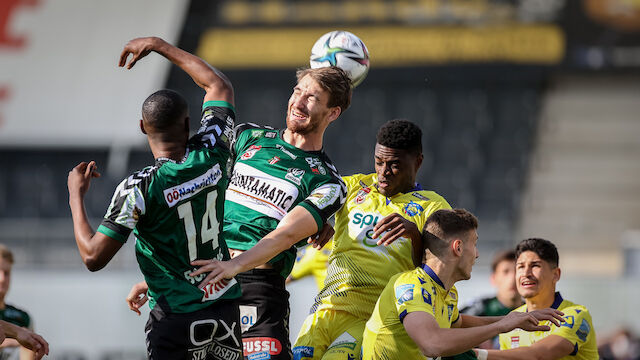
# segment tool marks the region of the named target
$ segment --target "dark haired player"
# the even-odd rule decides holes
[[[465,209],[437,210],[427,219],[423,235],[423,261],[420,266],[392,277],[384,289],[366,326],[363,342],[363,360],[377,359],[394,360],[432,358],[454,355],[468,349],[500,333],[519,328],[529,331],[549,331],[549,326],[538,325],[539,320],[549,320],[558,327],[562,313],[552,309],[538,310],[528,314],[514,312],[502,317],[479,317],[468,315],[459,315],[457,306],[458,296],[455,283],[461,280],[468,280],[478,254],[477,245],[477,218]]]
[[[153,51],[167,58],[186,72],[205,90],[201,127],[190,140],[187,104],[184,98],[172,90],[159,90],[144,100],[140,129],[146,135],[156,163],[136,172],[121,182],[117,188],[104,218],[96,233],[90,226],[83,202],[92,178],[98,176],[95,162],[82,162],[71,171],[68,178],[69,197],[76,241],[82,259],[90,272],[102,269],[122,246],[132,230],[136,238],[136,252],[138,263],[148,285],[151,312],[145,329],[149,359],[238,359],[241,355],[239,312],[235,299],[240,296],[240,287],[234,278],[198,289],[198,279],[188,275],[195,269],[189,262],[200,259],[229,259],[228,249],[220,234],[225,191],[228,181],[226,166],[230,154],[228,140],[232,132],[235,117],[233,88],[225,76],[197,57],[172,46],[158,38],[140,38],[129,41],[121,55],[119,65],[126,66],[128,55],[133,55],[126,68],[131,68],[139,60]]]
[[[392,120],[383,125],[378,131],[374,157],[375,173],[354,175],[343,178],[348,188],[347,202],[336,214],[334,244],[324,285],[316,298],[310,314],[304,322],[294,348],[296,359],[336,359],[359,358],[365,324],[372,312],[379,294],[394,274],[414,268],[412,261],[412,248],[416,246],[421,254],[420,231],[429,215],[439,209],[450,209],[449,204],[439,195],[432,191],[422,190],[416,182],[416,176],[423,158],[420,128],[408,120]]]
[[[520,295],[524,297],[526,303],[512,312],[515,313],[525,313],[542,308],[550,307],[564,312],[564,321],[561,325],[543,322],[542,324],[551,326],[551,330],[547,332],[525,332],[518,329],[500,335],[500,350],[478,350],[478,359],[515,359],[522,360],[537,359],[554,360],[558,359],[595,360],[599,359],[597,348],[595,331],[593,327],[591,316],[587,308],[564,299],[556,289],[556,284],[560,278],[559,257],[557,249],[550,241],[538,238],[532,238],[521,241],[516,248],[516,284]]]

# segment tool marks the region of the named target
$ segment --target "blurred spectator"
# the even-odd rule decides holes
[[[640,360],[640,339],[632,333],[630,329],[626,328],[621,328],[616,331],[610,336],[606,338],[599,344],[598,351],[602,360]]]
[[[0,319],[18,326],[32,330],[32,323],[29,315],[24,311],[6,303],[5,299],[10,287],[11,277],[11,272],[14,261],[12,252],[4,245],[0,243]],[[31,359],[33,355],[30,350],[23,347],[14,339],[5,339],[0,346],[0,359]]]

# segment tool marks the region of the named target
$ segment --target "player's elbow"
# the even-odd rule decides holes
[[[104,268],[106,264],[105,262],[95,257],[86,257],[82,259],[86,267],[89,271],[94,272],[98,271]]]
[[[418,344],[422,353],[429,358],[437,358],[441,356],[446,350],[445,346],[444,346],[443,342],[439,341],[423,341]]]

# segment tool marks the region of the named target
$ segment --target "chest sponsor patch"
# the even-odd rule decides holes
[[[279,220],[283,217],[294,204],[300,192],[296,186],[285,180],[268,174],[244,163],[236,163],[231,177],[229,186],[226,193],[226,200],[233,202]]]
[[[195,195],[204,189],[213,186],[215,186],[222,177],[222,172],[219,164],[217,164],[204,174],[193,179],[173,187],[164,190],[163,194],[166,202],[169,207],[175,206],[179,201],[187,199]]]
[[[361,204],[365,201],[367,196],[371,191],[372,190],[368,187],[364,187],[358,191],[355,198],[354,197],[354,202],[357,204]]]
[[[405,205],[403,209],[403,210],[407,215],[411,216],[415,216],[421,214],[424,210],[424,208],[419,204],[415,202],[411,201]]]
[[[285,177],[288,180],[296,184],[297,185],[301,185],[302,179],[305,173],[305,171],[301,169],[295,168],[289,168]]]
[[[284,146],[280,144],[276,144],[276,148],[278,149],[287,155],[292,159],[297,159],[297,156],[295,155],[284,147]]]

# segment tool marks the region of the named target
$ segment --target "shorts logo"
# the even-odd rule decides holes
[[[269,160],[268,163],[272,165],[276,164],[281,159],[277,156],[275,156]]]
[[[202,290],[204,293],[202,300],[202,302],[215,300],[219,298],[225,294],[233,285],[237,284],[237,282],[234,277],[232,280],[224,279],[214,284],[208,283]]]
[[[260,353],[255,353],[248,356],[247,359],[250,360],[264,360],[271,359],[271,354],[270,356],[269,352],[258,352]]]
[[[241,160],[247,160],[252,158],[261,148],[261,146],[253,145],[251,145],[247,150],[246,152],[241,155]]]
[[[249,306],[239,305],[240,316],[241,332],[243,333],[245,332],[254,325],[257,319],[257,306]]]
[[[190,342],[198,348],[189,349],[190,358],[194,360],[199,359],[205,359],[208,354],[214,354],[214,358],[219,359],[224,359],[239,360],[241,355],[239,350],[240,344],[234,333],[236,324],[234,321],[230,326],[223,320],[205,319],[194,321],[190,326]],[[226,346],[219,342],[231,339],[236,344],[237,348]]]
[[[406,204],[403,210],[407,215],[412,216],[418,215],[422,213],[424,210],[422,206],[417,203],[411,201],[407,204]]]
[[[354,200],[354,201],[356,204],[360,204],[364,202],[366,200],[366,196],[370,193],[371,189],[368,187],[364,187],[358,191]]]
[[[357,344],[357,340],[351,335],[347,332],[344,332],[332,343],[328,346],[327,350],[337,348],[347,348],[351,350],[354,350]]]
[[[314,352],[314,347],[304,346],[297,346],[292,349],[294,360],[301,360],[305,358],[313,358]]]
[[[267,353],[270,355],[276,355],[280,354],[282,350],[282,346],[279,340],[274,338],[266,337],[253,337],[249,338],[242,338],[243,344],[244,356],[248,356],[252,354],[259,353]]]
[[[302,178],[305,173],[305,171],[301,169],[295,168],[289,168],[285,177],[288,180],[296,184],[296,185],[300,185],[302,180]]]
[[[414,285],[412,284],[404,284],[395,288],[395,294],[398,304],[400,305],[407,301],[409,301],[413,299],[413,293]]]
[[[175,206],[179,201],[187,199],[197,194],[202,190],[211,186],[215,186],[222,177],[222,172],[218,163],[204,174],[186,182],[170,188],[163,190],[163,194],[166,202],[169,207]]]
[[[519,346],[519,336],[511,336],[511,348],[518,348]]]

